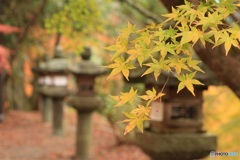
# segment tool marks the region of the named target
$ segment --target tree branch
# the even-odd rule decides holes
[[[159,16],[153,13],[141,6],[135,3],[130,0],[120,0],[118,1],[124,2],[134,9],[138,11],[138,12],[142,14],[148,18],[149,18],[154,21],[154,22],[159,23],[163,21]]]
[[[206,48],[201,47],[201,44],[198,43],[194,45],[194,49],[197,54],[204,63],[215,73],[219,80],[220,80],[232,90],[235,94],[237,96],[240,98],[240,85],[239,81],[240,73],[240,62],[239,49],[237,52],[236,48],[231,48],[230,52],[233,53],[238,53],[238,56],[233,56],[236,54],[230,54],[227,56],[225,55],[224,50],[222,45],[213,49],[213,46],[209,44],[206,45]],[[184,0],[160,0],[166,7],[169,11],[171,11],[171,7],[175,7],[178,5],[184,4]],[[190,0],[191,3],[197,4],[199,0]]]
[[[41,16],[40,16],[43,12],[48,0],[43,0],[39,9],[34,15],[33,13],[33,17],[31,19],[26,25],[22,31],[21,34],[14,45],[13,51],[14,51],[12,55],[11,53],[10,62],[13,62],[16,56],[16,53],[18,48],[21,44],[22,41],[26,38],[29,33],[30,28],[34,25]]]
[[[28,32],[31,27],[36,23],[40,16],[42,14],[47,3],[47,0],[42,0],[42,3],[39,9],[34,15],[28,23],[24,29],[18,40],[18,43],[22,41],[24,38],[25,40],[25,38],[29,32]]]

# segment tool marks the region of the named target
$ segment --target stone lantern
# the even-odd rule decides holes
[[[45,54],[42,61],[41,60],[37,67],[32,68],[32,70],[37,76],[37,92],[39,93],[38,96],[39,99],[38,104],[42,112],[42,118],[43,122],[51,122],[52,118],[52,101],[50,97],[46,95],[42,92],[41,93],[41,89],[44,85],[48,85],[46,84],[45,83],[45,77],[47,76],[45,71],[44,71],[42,67],[43,67],[44,63],[45,63],[49,60],[49,56],[46,54]]]
[[[46,62],[41,65],[41,68],[45,74],[44,79],[44,80],[40,79],[41,82],[42,80],[44,84],[45,85],[41,87],[41,92],[45,95],[52,98],[53,104],[53,134],[56,135],[63,135],[63,101],[66,96],[70,94],[70,92],[68,89],[68,77],[67,72],[69,64],[69,61],[65,58],[63,56],[62,49],[58,46],[55,51],[55,53],[54,58]]]
[[[163,72],[157,82],[152,75],[141,77],[145,70],[142,68],[137,71],[130,73],[130,82],[140,82],[144,83],[146,89],[151,89],[153,87],[160,92],[168,78],[168,82],[163,91],[166,95],[162,97],[161,101],[152,102],[151,107],[151,112],[149,126],[150,127],[145,129],[144,133],[136,132],[136,139],[135,143],[154,160],[164,159],[171,160],[185,160],[200,159],[210,154],[210,152],[216,150],[217,139],[215,135],[212,135],[203,130],[203,117],[202,110],[203,98],[202,93],[212,81],[213,77],[207,70],[205,74],[198,74],[195,77],[205,84],[205,86],[195,86],[195,97],[188,90],[184,89],[177,94],[178,82],[176,78]]]
[[[94,91],[95,78],[98,76],[102,75],[105,73],[105,69],[98,65],[97,65],[90,61],[91,54],[91,50],[89,48],[85,48],[85,49],[84,53],[80,56],[82,57],[82,61],[78,63],[74,66],[72,66],[68,69],[75,75],[77,82],[78,90],[77,94],[71,96],[67,99],[67,103],[71,106],[76,109],[78,117],[76,147],[76,152],[75,159],[78,160],[87,160],[91,158],[91,143],[92,138],[91,133],[92,133],[91,129],[92,125],[91,122],[91,118],[92,112],[98,108],[101,104],[100,100],[97,97]]]

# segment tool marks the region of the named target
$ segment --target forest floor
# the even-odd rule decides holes
[[[0,160],[71,160],[74,155],[75,151],[76,120],[76,114],[72,111],[66,111],[64,117],[65,133],[63,137],[54,136],[52,135],[51,124],[42,122],[40,112],[31,112],[13,111],[9,111],[5,116],[4,122],[0,124]],[[150,160],[138,147],[131,145],[127,144],[121,145],[117,145],[117,141],[112,129],[106,119],[100,115],[94,112],[93,117],[93,160]]]

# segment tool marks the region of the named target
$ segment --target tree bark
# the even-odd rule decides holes
[[[225,53],[223,46],[215,47],[217,48],[212,49],[212,45],[208,44],[207,43],[206,48],[201,47],[201,46],[198,42],[194,47],[194,49],[202,61],[216,74],[217,78],[223,82],[226,85],[240,98],[240,82],[239,84],[240,78],[240,50],[235,49],[237,48],[232,48],[229,55],[226,56]],[[166,0],[161,0],[168,10],[171,11],[171,7],[175,7],[178,5],[184,4],[184,0],[170,0],[172,1]],[[198,0],[189,0],[194,3],[198,3]]]
[[[25,78],[24,67],[25,59],[24,55],[20,54],[19,54],[13,62],[12,67],[12,72],[9,81],[10,86],[11,86],[8,91],[9,92],[11,93],[11,96],[9,100],[12,101],[11,106],[13,108],[19,110],[31,110],[31,108],[32,108],[28,97],[25,92]]]
[[[145,15],[145,17],[149,18],[158,23],[160,23],[163,19],[158,15],[157,15],[141,6],[142,5],[138,5],[138,3],[134,3],[133,1],[129,0],[125,0],[121,2],[124,2],[136,10],[140,13],[144,15]]]
[[[175,7],[184,3],[184,1],[182,0],[159,0],[162,2],[169,12],[171,12],[172,11],[172,7]]]

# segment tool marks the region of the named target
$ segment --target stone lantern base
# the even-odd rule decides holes
[[[148,131],[144,131],[144,133],[141,133],[137,132],[136,135],[136,139],[135,144],[142,148],[142,150],[146,153],[154,160],[188,160],[199,159],[205,157],[209,155],[211,151],[215,151],[217,146],[217,137],[214,135],[212,135],[204,133],[203,134],[193,133],[170,134],[161,134],[155,133]]]
[[[75,95],[76,96],[71,96],[66,99],[67,103],[77,110],[78,118],[77,128],[76,145],[76,155],[74,156],[74,160],[92,160],[92,119],[91,121],[92,112],[98,108],[101,104],[101,100],[94,96],[82,96],[82,97]]]
[[[63,136],[64,134],[64,122],[63,124],[64,112],[63,104],[64,98],[68,95],[72,93],[66,88],[68,87],[64,86],[43,86],[40,91],[43,95],[51,98],[52,99],[53,107],[52,105],[53,115],[52,127],[53,129],[53,134],[59,136]]]

